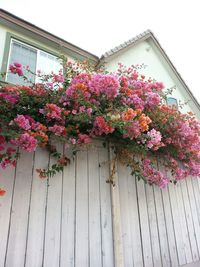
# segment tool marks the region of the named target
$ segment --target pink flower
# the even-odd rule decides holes
[[[86,134],[80,134],[78,135],[78,139],[77,143],[80,144],[87,144],[91,142],[91,138]]]
[[[93,108],[88,108],[86,111],[88,116],[90,117],[93,110],[91,109]]]
[[[114,130],[114,128],[113,128],[106,122],[104,118],[99,116],[100,117],[96,117],[94,123],[93,131],[92,131],[95,135],[99,136],[103,134],[107,134],[106,135],[113,132]]]
[[[9,71],[10,69],[11,73],[16,74],[20,75],[18,76],[23,76],[22,65],[18,63],[15,62],[15,63],[9,65]]]
[[[71,144],[75,145],[76,143],[76,139],[74,138],[70,138],[69,140]]]
[[[143,169],[142,174],[150,183],[154,183],[155,184],[161,188],[167,187],[166,186],[169,182],[169,181],[165,175],[159,171],[152,167],[151,162],[149,159],[146,159],[142,161],[142,167]]]
[[[117,96],[120,85],[118,80],[116,76],[112,75],[104,74],[95,74],[97,75],[93,75],[91,80],[89,83],[89,87],[91,92],[97,95],[101,94],[100,93],[105,95],[107,98],[111,99],[116,97]]]
[[[43,109],[39,109],[39,112],[45,115],[46,115],[47,118],[50,119],[62,120],[62,111],[64,110],[55,104],[46,104],[45,108]]]
[[[66,136],[66,128],[64,126],[56,125],[56,123],[53,127],[49,127],[49,130],[55,134],[55,135],[62,136]]]
[[[53,82],[61,83],[64,82],[64,76],[61,74],[58,75],[54,74],[53,75]]]
[[[3,98],[4,99],[9,103],[14,105],[15,104],[19,101],[19,96],[6,93],[2,92],[1,94],[0,92],[0,98]]]
[[[24,115],[17,115],[17,118],[14,119],[14,122],[21,128],[25,130],[29,130],[31,127],[28,119],[26,119]]]
[[[0,135],[0,145],[5,143],[6,141],[4,136]]]
[[[139,122],[137,121],[132,122],[129,126],[128,124],[126,127],[125,126],[126,132],[123,136],[123,138],[130,138],[128,139],[132,140],[139,137],[141,135],[141,131]]]
[[[80,114],[81,113],[85,112],[86,107],[84,106],[80,106],[79,109]]]
[[[147,137],[151,139],[147,141],[147,146],[148,148],[152,148],[153,150],[157,150],[161,147],[165,145],[161,142],[162,136],[160,132],[155,130],[156,129],[152,129],[152,130],[147,132]]]
[[[35,150],[37,146],[37,140],[28,133],[23,133],[25,134],[21,134],[18,138],[14,139],[13,139],[10,141],[12,145],[13,144],[19,146],[25,150],[29,152],[35,151]]]
[[[161,101],[160,96],[158,93],[150,92],[148,94],[147,92],[146,101],[146,105],[151,108],[157,106],[160,102]]]

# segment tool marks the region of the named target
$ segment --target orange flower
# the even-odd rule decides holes
[[[119,90],[127,96],[131,96],[133,94],[133,90],[129,88],[123,87]]]
[[[39,140],[40,143],[41,141],[40,146],[45,146],[48,141],[48,136],[44,133],[40,131],[38,132],[31,132],[31,136],[32,136]]]
[[[6,192],[6,191],[0,188],[0,196],[4,196]]]
[[[150,124],[152,122],[150,118],[143,113],[142,114],[139,118],[139,122],[140,126],[142,132],[147,131],[148,131],[149,127],[148,124]]]
[[[80,90],[81,91],[86,92],[88,89],[86,85],[79,83],[77,84],[76,85],[76,89]]]
[[[47,130],[47,127],[45,125],[41,124],[39,124],[39,127],[38,125],[37,130],[44,132],[48,131]]]
[[[128,121],[132,120],[137,116],[137,112],[132,109],[133,108],[128,108],[128,110],[122,113],[122,118],[124,121]]]

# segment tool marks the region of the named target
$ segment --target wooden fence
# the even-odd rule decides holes
[[[142,181],[138,182],[131,176],[128,169],[118,163],[115,178],[116,186],[113,187],[105,181],[109,178],[111,152],[100,143],[87,150],[79,151],[70,165],[65,168],[64,172],[49,179],[39,179],[36,170],[53,161],[46,151],[39,149],[34,153],[22,153],[16,168],[9,168],[0,172],[0,185],[3,185],[7,192],[5,196],[0,198],[0,267],[114,267],[161,267],[169,266],[174,267],[200,261],[200,191],[198,179],[188,179],[176,185],[171,185],[165,189],[161,190],[156,187],[146,186]]]

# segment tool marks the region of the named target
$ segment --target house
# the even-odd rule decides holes
[[[89,60],[98,66],[104,64],[106,68],[111,71],[115,70],[119,62],[127,66],[134,64],[138,64],[144,66],[141,72],[147,76],[163,82],[168,89],[174,88],[173,95],[168,99],[173,103],[177,103],[181,101],[180,103],[189,102],[183,109],[184,112],[193,111],[200,120],[200,108],[199,104],[170,60],[152,32],[149,30],[118,46],[107,52],[99,58],[92,54],[54,35],[3,10],[0,10],[0,49],[2,56],[0,59],[0,68],[2,72],[7,70],[10,63],[14,61],[19,61],[23,65],[28,65],[33,72],[37,70],[42,70],[47,73],[51,71],[58,71],[60,68],[60,63],[57,58],[61,53],[70,59]],[[14,83],[19,82],[20,78],[11,74],[6,76],[6,81]]]
[[[175,186],[171,185],[163,190],[145,185],[141,182],[137,182],[124,167],[117,163],[116,187],[106,183],[108,177],[112,152],[108,151],[97,143],[96,148],[86,151],[80,151],[76,158],[64,172],[52,179],[44,180],[38,180],[36,169],[49,162],[49,156],[45,151],[39,150],[34,153],[22,154],[15,169],[8,169],[0,173],[0,181],[7,191],[6,197],[0,199],[0,266],[9,267],[55,267],[59,266],[94,267],[124,267],[135,266],[139,267],[186,266],[200,266],[200,187],[197,179],[189,179]],[[56,57],[61,53],[72,59],[87,59],[98,66],[104,63],[108,70],[116,70],[118,62],[128,65],[139,64],[143,66],[142,72],[147,76],[163,82],[167,88],[177,87],[168,101],[169,104],[189,100],[188,104],[184,107],[184,111],[193,111],[200,119],[200,106],[152,33],[148,31],[109,51],[100,58],[15,16],[4,10],[0,10],[0,52],[3,56],[0,60],[0,67],[2,71],[6,71],[13,60],[19,61],[33,70],[41,69],[45,71],[58,70],[60,65]],[[21,81],[7,75],[4,82],[16,83]]]

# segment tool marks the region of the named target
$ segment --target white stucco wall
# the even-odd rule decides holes
[[[122,63],[128,67],[132,65],[140,64],[144,64],[146,67],[138,71],[143,74],[148,78],[150,77],[155,79],[155,80],[163,82],[166,88],[171,88],[175,86],[177,88],[172,92],[172,97],[176,98],[179,102],[179,99],[182,103],[189,100],[190,98],[185,89],[181,84],[172,70],[169,65],[163,57],[162,55],[156,47],[152,40],[147,39],[147,40],[141,42],[128,48],[124,49],[119,53],[115,54],[107,59],[105,65],[107,69],[111,71],[116,70],[118,63]],[[190,103],[183,107],[182,112],[193,111],[200,119],[199,111],[194,105],[191,100]]]

